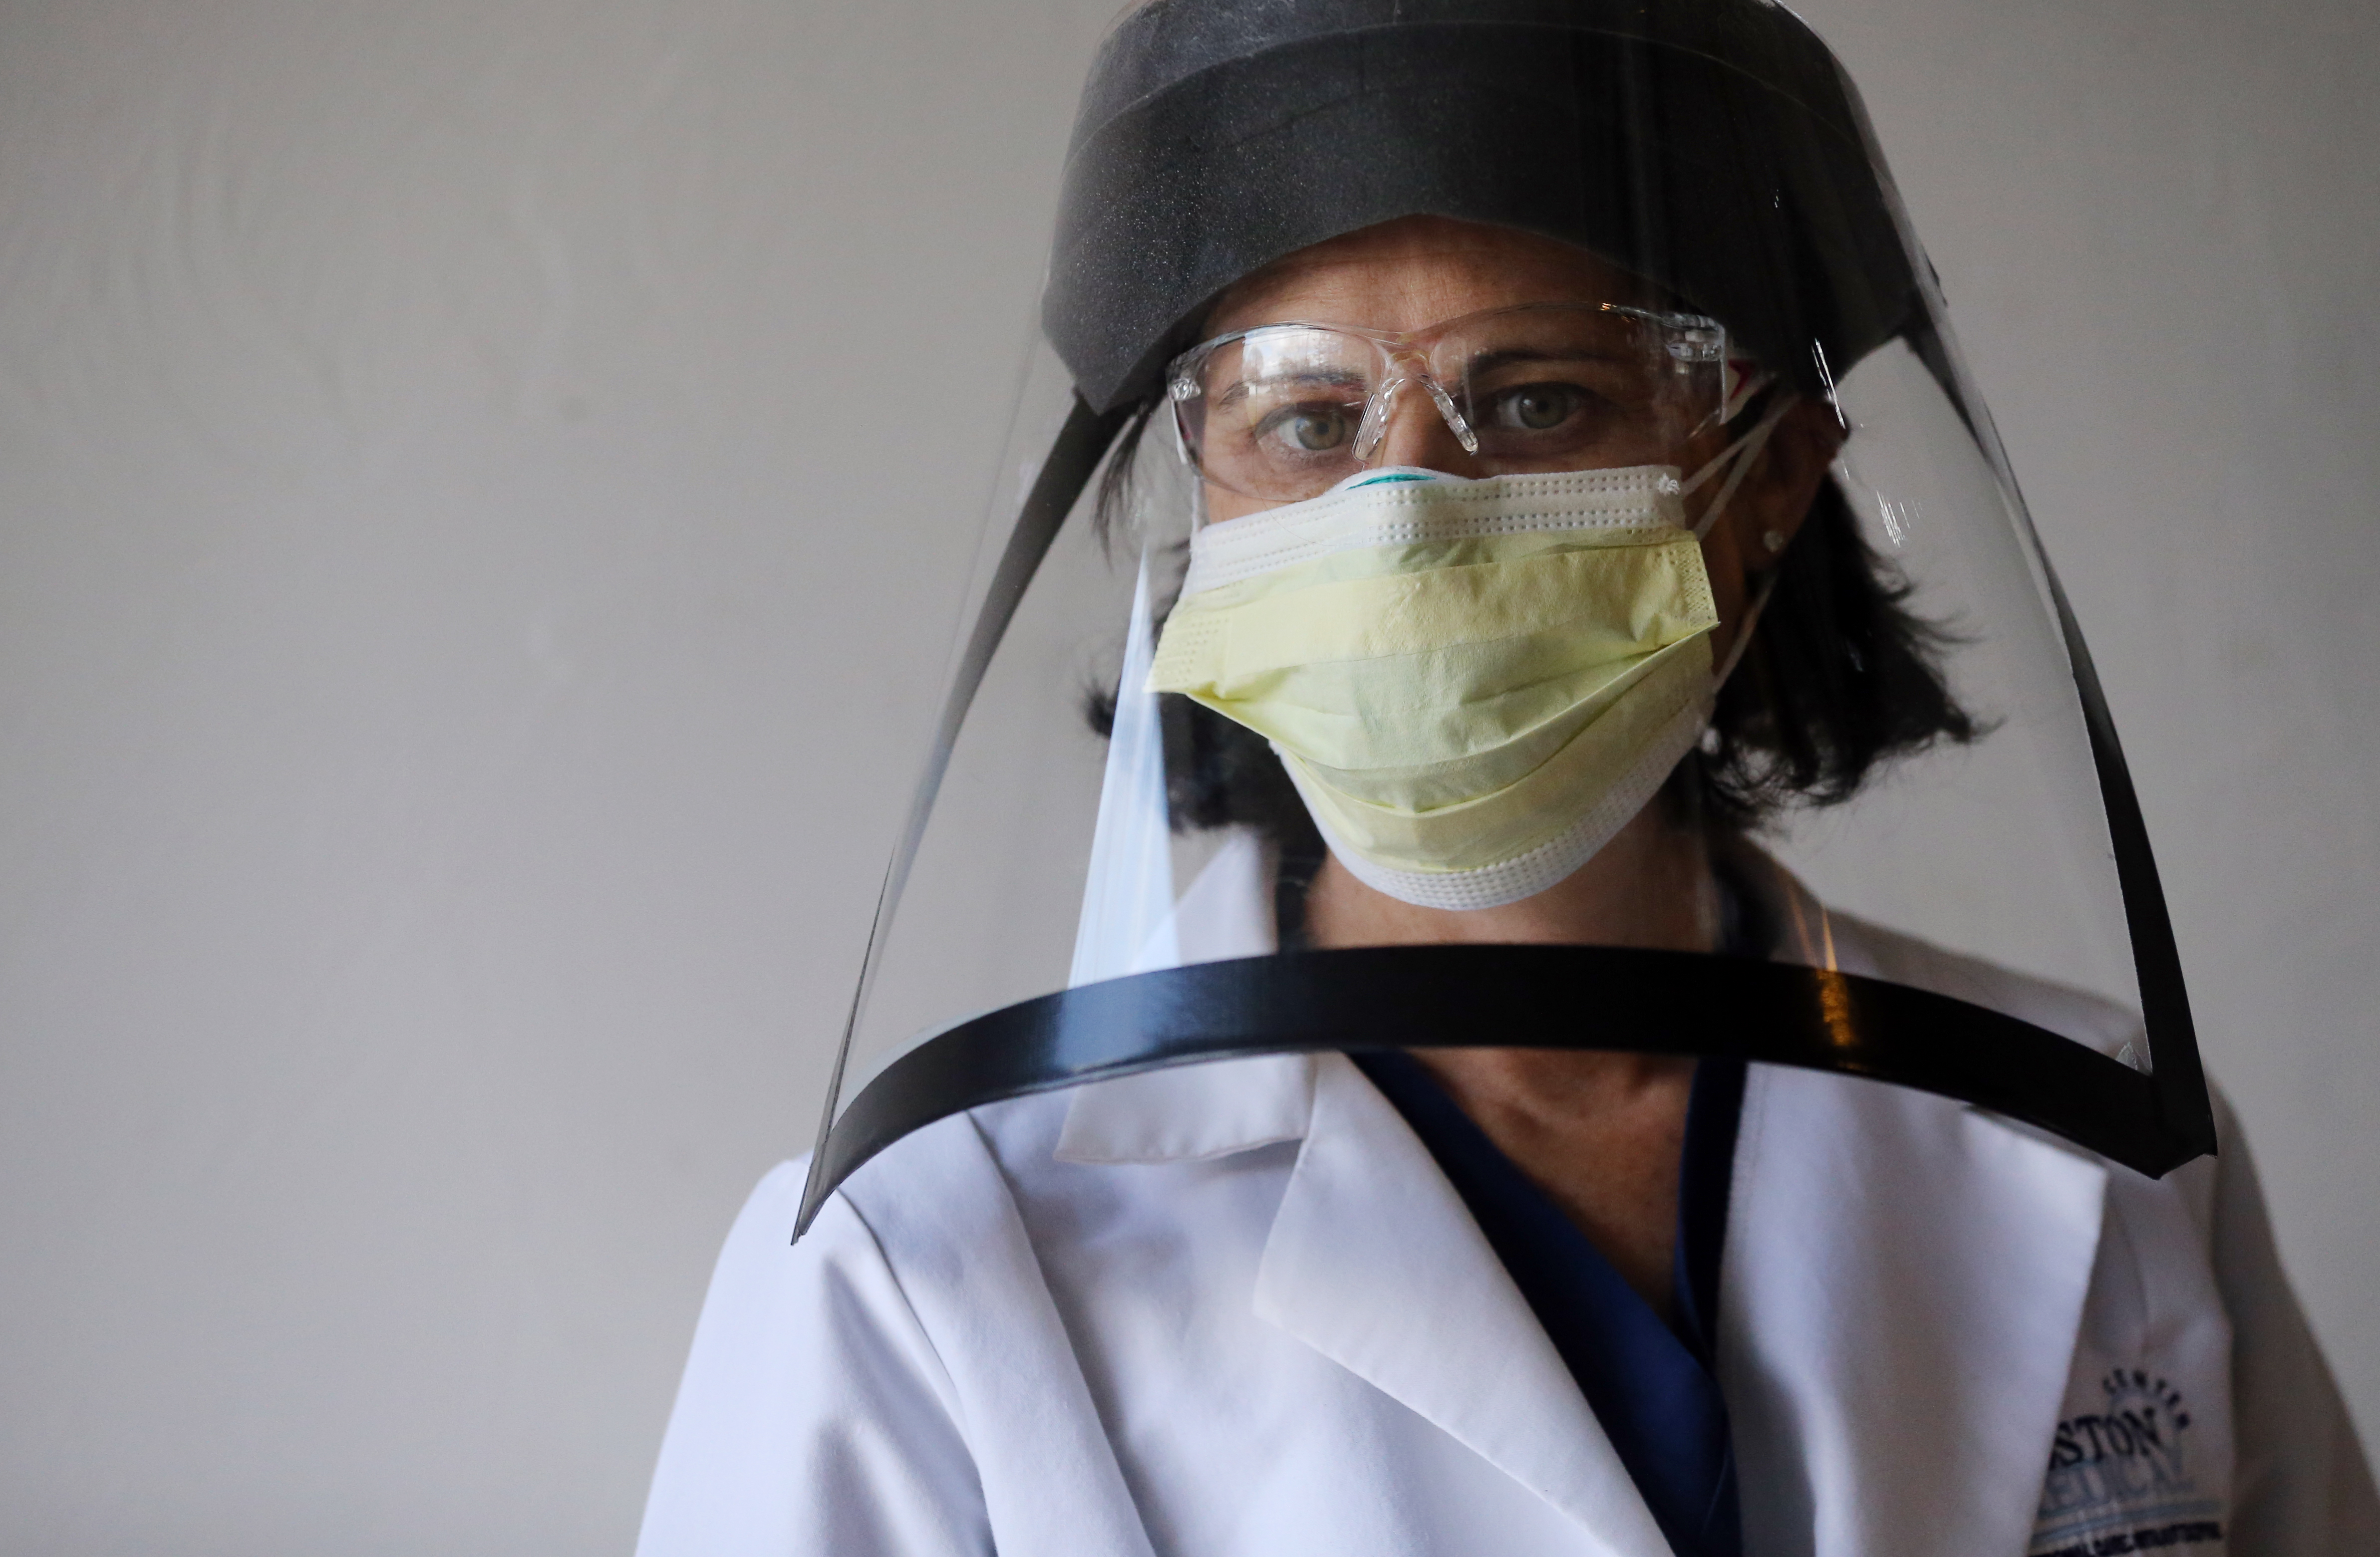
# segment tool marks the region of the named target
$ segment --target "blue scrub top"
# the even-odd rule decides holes
[[[1350,1053],[1350,1056],[1405,1119],[1448,1177],[1567,1365],[1677,1557],[1742,1557],[1742,1539],[1736,1469],[1725,1405],[1715,1373],[1718,1285],[1746,1071],[1742,1061],[1705,1059],[1696,1066],[1682,1146],[1672,1285],[1676,1326],[1665,1322],[1557,1205],[1506,1157],[1414,1058],[1401,1050]],[[1777,928],[1725,856],[1712,862],[1722,911],[1718,954],[1766,960],[1774,947]],[[1303,884],[1288,908],[1302,909]]]
[[[1674,1290],[1679,1322],[1669,1326],[1557,1205],[1506,1157],[1410,1055],[1386,1050],[1350,1056],[1404,1117],[1444,1170],[1562,1357],[1678,1557],[1742,1557],[1736,1477],[1726,1410],[1711,1365],[1718,1270],[1744,1074],[1742,1062],[1705,1060],[1698,1065],[1690,1102],[1682,1166]]]

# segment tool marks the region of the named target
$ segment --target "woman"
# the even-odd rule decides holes
[[[641,1551],[662,1552],[1798,1552],[2333,1551],[2380,1538],[2369,1472],[2275,1261],[2252,1170],[2236,1139],[2155,1178],[1975,1103],[2064,1127],[2006,1079],[1926,1072],[1973,1020],[1991,1071],[2038,1055],[2115,1098],[2152,1035],[2119,1006],[1828,911],[1749,839],[1787,807],[1847,802],[1897,758],[1988,734],[1950,690],[1969,623],[1932,626],[1865,538],[1839,474],[1867,441],[1826,377],[1893,340],[1942,357],[1930,316],[1883,304],[1916,270],[1870,245],[1856,284],[1841,260],[1882,229],[1810,196],[1834,142],[1782,154],[1826,78],[1782,12],[1713,0],[1673,33],[1582,4],[1281,6],[1174,0],[1126,18],[1086,94],[1050,328],[1105,430],[1167,412],[1198,486],[1188,571],[1144,671],[1128,657],[1114,738],[1144,698],[1161,710],[1172,827],[1253,829],[1285,956],[1224,964],[1203,985],[1264,1015],[1317,970],[1352,970],[1344,1001],[1421,967],[1535,978],[1542,962],[1450,960],[1447,947],[1562,947],[1557,995],[1591,1017],[1623,999],[1699,1012],[1693,1041],[1544,1040],[1498,1025],[1375,1023],[1351,1055],[1290,1037],[1057,1091],[1051,1068],[813,1179],[807,1234],[795,1169],[763,1181],[722,1254],[656,1479]],[[1854,1056],[1888,1028],[1922,1092],[1771,1038],[1798,1023]],[[1120,199],[1145,257],[1135,275],[1099,255]],[[1147,280],[1148,235],[1170,221],[1182,256],[1166,285]],[[1522,136],[1530,100],[1603,127]],[[1816,996],[1810,1015],[1763,979],[1781,963]],[[1122,755],[1111,755],[1092,875],[1105,857]],[[1790,103],[1748,108],[1712,60]],[[928,1043],[870,1085],[916,1074]]]

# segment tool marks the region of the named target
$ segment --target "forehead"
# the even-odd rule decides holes
[[[1354,325],[1390,331],[1418,330],[1450,318],[1513,304],[1553,302],[1656,303],[1645,283],[1582,248],[1516,229],[1431,217],[1408,217],[1310,246],[1258,271],[1227,290],[1209,317],[1205,333],[1216,334],[1293,320]]]

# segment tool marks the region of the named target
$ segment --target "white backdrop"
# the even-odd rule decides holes
[[[806,1141],[995,459],[1075,85],[1114,0],[0,0],[0,1549],[28,1554],[624,1551],[711,1254],[745,1188]],[[1986,392],[2097,650],[2156,833],[2210,1056],[2258,1137],[2286,1255],[2369,1434],[2380,1429],[2380,968],[2370,923],[2380,892],[2380,12],[2360,0],[1812,0],[1805,9],[1860,77]]]

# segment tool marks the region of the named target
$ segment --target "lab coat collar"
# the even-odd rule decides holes
[[[1154,1072],[1079,1088],[1070,1104],[1055,1154],[1075,1164],[1135,1164],[1208,1159],[1300,1138],[1304,1141],[1264,1246],[1254,1294],[1254,1311],[1421,1416],[1587,1527],[1615,1557],[1668,1557],[1669,1547],[1571,1373],[1453,1189],[1402,1117],[1342,1055],[1232,1061]]]
[[[1670,1548],[1568,1369],[1462,1201],[1404,1121],[1345,1057],[1332,1054],[1313,1066],[1312,1122],[1265,1246],[1257,1278],[1255,1312],[1404,1405],[1586,1527],[1613,1557],[1667,1557]]]
[[[1876,1082],[1755,1066],[1744,1104],[1722,1278],[1718,1358],[1741,1469],[1748,1551],[1767,1557],[1816,1551],[1874,1557],[1961,1557],[1973,1551],[2022,1551],[2032,1527],[2097,1255],[2109,1167],[2075,1147],[1985,1113]]]
[[[1812,1551],[1928,1557],[2023,1549],[2034,1521],[2103,1231],[2108,1165],[2066,1141],[1997,1115],[1877,1082],[1755,1065],[1743,1105],[1722,1276],[1719,1364],[1738,1449],[1749,1551],[1760,1554]],[[1832,911],[1776,862],[1754,853],[1751,875],[1779,933],[1779,959],[1890,980],[2004,1009],[2116,1056],[2138,1036],[2138,1017],[2095,996],[2015,974]],[[1794,1532],[1779,1544],[1762,1532]]]
[[[1087,1165],[1120,1165],[1205,1160],[1304,1138],[1313,1108],[1315,1061],[1308,1056],[1290,1055],[1189,1065],[1087,1084],[1073,1092],[1054,1154],[1061,1161]]]

